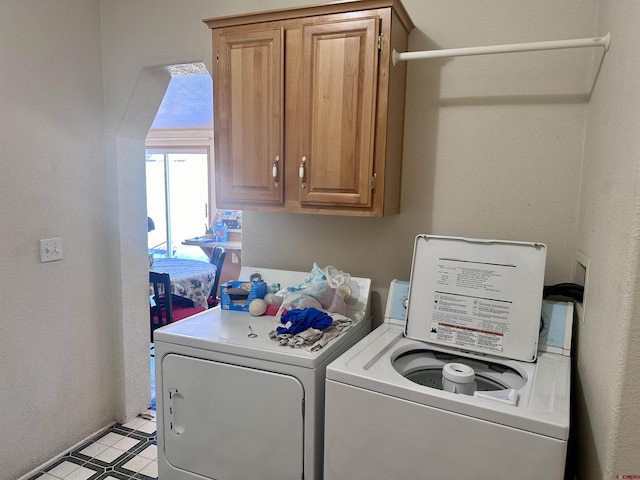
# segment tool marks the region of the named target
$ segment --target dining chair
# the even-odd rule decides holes
[[[219,302],[218,287],[224,262],[226,256],[226,252],[225,248],[218,246],[214,248],[210,258],[210,263],[216,266],[215,278],[208,301],[209,308],[217,306]]]
[[[189,305],[174,304],[173,297],[170,293],[171,289],[170,276],[168,273],[162,273],[149,271],[149,281],[153,289],[152,301],[150,301],[150,313],[151,341],[153,341],[153,331],[161,327],[183,319],[205,310],[204,307]]]

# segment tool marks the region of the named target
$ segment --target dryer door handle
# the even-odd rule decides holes
[[[169,422],[170,432],[180,436],[185,430],[185,426],[180,413],[180,408],[184,400],[183,395],[175,388],[169,388],[169,395],[168,403],[169,407]]]

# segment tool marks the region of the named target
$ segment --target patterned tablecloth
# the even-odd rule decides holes
[[[156,258],[153,262],[152,271],[163,273],[169,273],[171,282],[171,293],[192,300],[196,305],[208,308],[207,299],[210,294],[215,278],[216,267],[210,263],[196,260],[177,258]]]

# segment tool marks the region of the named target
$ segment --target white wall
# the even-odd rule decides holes
[[[0,4],[0,230],[0,471],[0,480],[15,479],[114,420],[114,370],[113,321],[107,296],[109,283],[106,273],[108,234],[105,221],[104,134],[98,1],[76,0],[43,1],[31,0],[3,0]],[[39,262],[39,238],[63,237],[63,260],[51,263]]]
[[[640,211],[638,174],[640,163],[640,66],[637,61],[637,47],[640,43],[640,4],[634,1],[610,2],[602,1],[596,30],[613,33],[611,47],[605,56],[588,110],[582,186],[577,241],[577,247],[590,257],[590,262],[585,321],[578,326],[574,397],[576,408],[575,434],[578,440],[578,456],[581,460],[580,479],[606,479],[640,474],[640,323],[640,312],[638,274],[640,251]]]

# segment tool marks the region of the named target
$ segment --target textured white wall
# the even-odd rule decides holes
[[[640,293],[638,282],[640,251],[640,204],[639,200],[640,132],[640,66],[637,61],[637,47],[640,43],[640,3],[632,1],[601,3],[597,31],[612,33],[612,44],[604,59],[588,110],[582,186],[577,241],[577,247],[590,257],[590,262],[585,321],[577,326],[577,364],[574,393],[576,412],[575,432],[578,445],[578,458],[582,459],[579,479],[587,480],[607,479],[640,474],[640,326]]]
[[[45,1],[3,0],[0,4],[0,200],[0,389],[0,480],[13,480],[111,422],[114,418],[113,327],[108,297],[107,248],[102,82],[98,1],[76,0]],[[63,261],[39,263],[39,238],[63,237]]]

